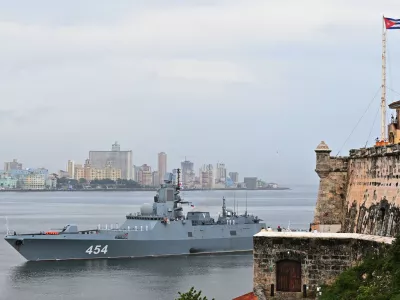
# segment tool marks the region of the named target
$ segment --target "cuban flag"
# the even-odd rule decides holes
[[[400,19],[396,19],[388,18],[384,17],[384,20],[386,29],[400,29]]]

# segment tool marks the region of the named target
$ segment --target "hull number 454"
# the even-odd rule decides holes
[[[102,245],[91,245],[85,252],[89,254],[97,254],[101,253],[106,254],[108,251],[108,245],[106,245],[102,247]]]

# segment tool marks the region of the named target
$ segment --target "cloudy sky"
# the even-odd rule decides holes
[[[168,155],[168,168],[177,167],[183,158],[194,161],[196,169],[203,163],[225,162],[230,171],[238,171],[241,176],[257,176],[267,180],[285,183],[319,183],[315,172],[315,147],[324,139],[336,155],[340,149],[343,156],[352,148],[362,147],[379,135],[379,114],[374,123],[380,104],[379,93],[348,141],[343,145],[356,124],[367,108],[381,84],[381,43],[382,15],[395,18],[400,16],[398,1],[355,0],[351,1],[264,1],[209,0],[197,1],[158,0],[154,1],[105,1],[95,0],[53,1],[0,1],[0,117],[1,133],[0,162],[18,158],[27,167],[46,167],[53,171],[64,169],[68,158],[82,163],[90,150],[108,150],[114,141],[119,141],[122,148],[133,150],[134,165],[146,163],[156,167],[157,153],[164,150]],[[388,86],[395,91],[400,92],[400,31],[389,31]],[[400,95],[388,90],[388,102],[398,100]]]

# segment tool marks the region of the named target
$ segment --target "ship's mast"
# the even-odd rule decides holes
[[[176,170],[177,174],[177,182],[176,191],[179,192],[180,190],[180,175],[181,171],[179,168]]]
[[[385,141],[386,137],[386,37],[387,37],[386,33],[386,29],[384,20],[384,16],[382,19],[383,24],[382,25],[382,83],[381,90],[382,88],[381,94],[382,92],[381,99],[381,141]]]
[[[226,217],[226,208],[225,197],[223,197],[222,213],[222,215],[225,219]]]
[[[245,215],[247,218],[247,189],[246,192],[246,202]]]

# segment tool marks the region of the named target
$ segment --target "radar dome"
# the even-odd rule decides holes
[[[141,213],[141,215],[151,215],[153,211],[153,209],[152,205],[148,203],[144,203],[141,207],[140,209]]]

